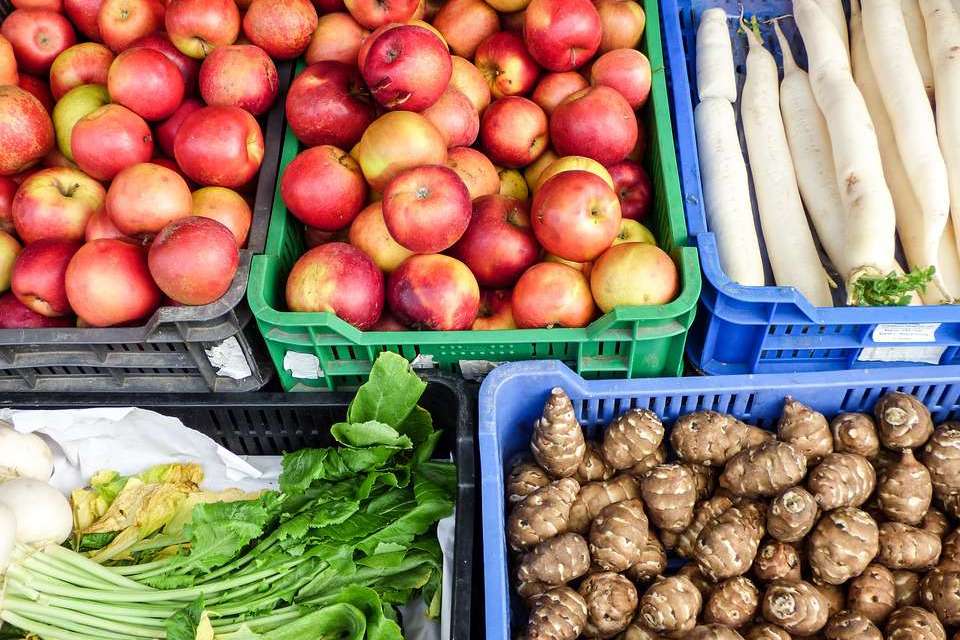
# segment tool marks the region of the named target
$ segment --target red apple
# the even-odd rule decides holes
[[[0,329],[25,329],[48,328],[59,328],[70,327],[73,323],[69,317],[61,317],[49,318],[39,314],[21,303],[11,291],[0,295]]]
[[[217,47],[233,44],[237,39],[241,28],[240,12],[234,0],[169,0],[165,20],[165,27],[170,40],[181,52],[194,59],[202,59]]]
[[[524,22],[524,39],[531,54],[541,65],[552,71],[568,71],[580,67],[596,53],[600,44],[602,33],[600,17],[591,0],[532,0],[526,8]]]
[[[72,312],[65,288],[65,275],[69,262],[81,246],[82,242],[56,239],[43,239],[29,244],[21,251],[14,265],[11,282],[11,290],[23,304],[38,314],[49,317],[65,316]]]
[[[221,223],[210,218],[191,216],[169,224],[157,235],[150,247],[148,255],[148,265],[151,274],[163,293],[177,303],[187,305],[202,305],[211,303],[222,297],[230,287],[239,265],[239,253],[233,233]]]
[[[104,0],[63,0],[63,9],[67,16],[81,33],[88,39],[99,42],[100,40],[100,35],[98,23],[98,17],[101,5]]]
[[[85,173],[99,180],[110,180],[124,168],[149,160],[153,152],[153,140],[149,127],[141,117],[121,105],[111,104],[100,108],[81,119],[74,125],[71,138],[71,150],[74,160]]]
[[[210,105],[241,107],[254,115],[260,115],[268,111],[277,98],[279,87],[278,73],[275,64],[263,49],[254,45],[232,45],[217,48],[204,60],[200,72],[200,92],[205,102]]]
[[[528,186],[530,191],[535,191],[537,185],[543,172],[559,158],[551,149],[547,149],[539,158],[524,169],[523,174],[525,180]]]
[[[471,102],[479,114],[489,105],[491,98],[490,88],[481,72],[470,62],[458,56],[451,56],[452,68],[451,76],[448,87],[461,91]]]
[[[155,138],[162,151],[169,156],[174,156],[174,146],[176,135],[186,118],[193,113],[203,108],[203,104],[199,101],[191,98],[186,98],[171,116],[155,127]]]
[[[182,103],[185,93],[185,87],[181,73],[174,63],[164,54],[152,49],[142,48],[131,48],[120,53],[110,67],[108,81],[108,90],[113,101],[128,108],[148,121],[162,120],[171,116]]]
[[[103,43],[116,53],[123,51],[138,39],[154,32],[161,28],[164,22],[165,4],[160,0],[103,0],[98,15],[98,27]]]
[[[295,135],[304,145],[311,146],[330,144],[343,148],[353,147],[376,116],[358,70],[341,62],[326,61],[313,64],[294,79],[288,92],[285,106],[288,123]]]
[[[444,139],[434,126],[421,114],[405,111],[387,112],[374,121],[367,129],[351,154],[358,162],[371,188],[376,191],[382,191],[395,176],[406,169],[423,165],[442,164],[446,161],[447,151]]]
[[[11,43],[4,36],[0,35],[0,85],[17,85],[19,81],[19,77],[16,58]]]
[[[171,41],[165,32],[155,32],[137,40],[131,44],[130,48],[138,47],[152,49],[164,54],[179,70],[183,78],[187,96],[195,92],[200,67],[199,63],[179,50]]]
[[[533,162],[546,150],[548,143],[548,120],[542,109],[530,100],[517,96],[509,96],[494,101],[484,112],[481,122],[480,139],[489,156],[495,163],[512,168],[525,166]]]
[[[440,38],[426,28],[412,25],[402,25],[382,32],[379,36],[371,35],[369,51],[361,66],[362,75],[377,102],[389,109],[401,109],[409,111],[422,111],[437,101],[448,85],[452,70],[450,56]]]
[[[25,73],[19,73],[18,87],[34,96],[48,113],[52,111],[55,104],[47,82],[36,77]]]
[[[581,272],[564,264],[545,262],[533,266],[522,275],[514,288],[512,298],[512,309],[514,320],[519,328],[551,328],[555,327],[578,328],[587,326],[596,312],[588,282]]]
[[[608,168],[614,183],[615,189],[621,204],[622,217],[629,219],[643,220],[649,212],[652,202],[652,183],[645,170],[638,164],[630,160],[624,160]]]
[[[634,49],[617,49],[608,52],[599,57],[591,67],[591,84],[595,86],[606,86],[617,90],[627,101],[632,109],[638,109],[646,103],[650,93],[652,77],[650,63],[644,54]]]
[[[380,201],[369,205],[360,212],[354,220],[349,229],[348,238],[351,244],[361,250],[370,257],[379,268],[386,273],[391,273],[405,260],[414,253],[403,247],[391,236],[384,220]]]
[[[54,129],[49,115],[40,102],[29,93],[13,85],[2,85],[0,89],[0,164],[0,176],[10,176],[29,168],[41,160],[54,147]]]
[[[179,174],[165,167],[151,163],[142,163],[124,169],[113,179],[106,196],[106,210],[114,224],[124,235],[151,237],[172,222],[192,215],[192,195],[187,184]]]
[[[599,14],[602,26],[602,36],[599,51],[603,53],[616,49],[625,48],[635,49],[641,40],[646,23],[646,16],[642,7],[633,0],[595,0],[594,4]]]
[[[362,43],[369,33],[347,13],[339,12],[320,16],[317,28],[305,53],[305,59],[308,66],[323,61],[333,61],[356,66],[358,52]]]
[[[71,47],[63,51],[54,61],[50,70],[50,86],[53,97],[58,100],[72,88],[86,84],[96,84],[103,85],[107,84],[108,71],[114,59],[113,53],[103,45],[92,42],[85,42]]]
[[[425,165],[404,171],[391,180],[383,193],[382,207],[384,219],[392,237],[402,246],[416,253],[436,253],[452,247],[465,232],[470,222],[471,212],[471,201],[465,184],[453,170],[441,165]]]
[[[398,321],[398,320],[388,313],[384,313],[375,325],[370,328],[370,331],[379,332],[397,332],[408,331],[408,328]]]
[[[0,230],[10,233],[14,231],[14,227],[12,213],[12,203],[17,190],[18,190],[18,184],[8,177],[0,176]]]
[[[192,215],[216,220],[229,229],[233,235],[238,248],[242,248],[246,243],[252,220],[252,212],[246,200],[236,192],[222,187],[206,187],[193,192],[192,197],[193,204]]]
[[[441,8],[433,20],[433,24],[441,33],[454,53],[465,58],[473,58],[480,42],[499,30],[499,18],[495,9],[482,0],[448,0]]]
[[[592,158],[604,165],[612,165],[624,159],[633,150],[638,138],[638,127],[635,115],[625,98],[617,90],[601,86],[582,90],[572,95],[556,108],[550,120],[550,139],[559,155],[578,155]]]
[[[536,83],[540,70],[537,63],[527,50],[522,38],[514,33],[503,31],[491,35],[478,46],[476,53],[476,65],[485,78],[495,99],[511,95],[521,95],[529,93]]]
[[[502,30],[517,34],[522,37],[523,33],[525,17],[525,7],[529,4],[528,0],[518,0],[523,4],[518,8],[512,8],[508,11],[504,13],[504,9],[500,9],[496,6],[504,1],[511,2],[516,2],[516,0],[497,0],[489,3],[501,12],[501,26]]]
[[[556,107],[571,95],[590,86],[589,82],[579,73],[574,71],[551,73],[544,76],[534,90],[532,98],[545,112],[548,116],[552,114]]]
[[[479,132],[480,118],[469,99],[457,89],[449,87],[435,103],[423,111],[423,115],[435,126],[445,140],[448,147],[470,146],[475,141]]]
[[[343,0],[347,9],[357,22],[366,28],[372,30],[389,23],[402,23],[413,18],[418,8],[420,0]]]
[[[15,9],[42,9],[57,12],[62,12],[63,5],[62,0],[11,0],[11,3]]]
[[[19,237],[27,244],[43,239],[55,239],[73,241],[82,241],[89,218],[104,207],[105,191],[102,185],[82,172],[71,168],[60,167],[45,169],[34,174],[22,183],[14,198],[12,205],[13,221]]]
[[[540,247],[533,233],[526,204],[518,200],[497,194],[482,197],[473,202],[473,213],[468,229],[451,251],[451,255],[463,261],[475,275],[479,284],[484,287],[505,288],[512,286],[525,271],[540,259]]]
[[[358,249],[346,243],[334,242],[313,248],[298,259],[288,277],[286,287],[286,299],[289,310],[296,312],[332,312],[345,321],[364,331],[373,327],[380,317],[384,301],[384,282],[383,275],[370,258]]]
[[[454,331],[470,329],[477,316],[480,296],[479,287],[474,276],[462,262],[448,256],[437,254],[413,255],[390,275],[387,286],[387,299],[390,309],[403,324],[415,329]]]
[[[149,272],[145,248],[122,239],[99,239],[85,244],[77,251],[66,270],[66,290],[70,305],[79,317],[87,324],[96,327],[103,327],[128,323],[146,318],[156,310],[161,300],[161,294]]]
[[[205,186],[219,186],[235,188],[245,185],[257,174],[264,156],[264,142],[260,126],[251,114],[237,107],[208,106],[189,115],[182,124],[176,136],[174,147],[176,161],[190,179]]]
[[[63,51],[76,43],[75,32],[67,19],[59,13],[42,9],[16,9],[0,24],[0,32],[10,43],[21,71],[43,75],[47,73],[56,57]]]
[[[605,312],[621,306],[642,306],[666,304],[676,298],[680,288],[680,281],[677,269],[669,255],[654,245],[636,242],[616,245],[607,250],[596,262],[590,276],[591,288],[598,306]]]
[[[308,149],[297,156],[288,166],[281,179],[281,197],[291,213],[305,224],[326,231],[335,231],[348,226],[362,209],[367,196],[367,190],[363,175],[357,162],[343,151],[328,144]]]
[[[85,231],[84,240],[88,242],[99,239],[120,238],[128,237],[120,231],[112,221],[109,215],[105,210],[100,210],[92,215],[88,221]]]
[[[621,220],[620,204],[615,193],[603,179],[590,172],[575,170],[558,174],[541,183],[532,201],[531,212],[534,233],[545,250],[563,259],[578,262],[592,261],[610,247],[620,230]]]
[[[262,48],[273,58],[284,60],[296,58],[305,52],[318,25],[318,16],[316,10],[309,0],[253,0],[243,19],[243,30],[250,42]]]
[[[475,331],[494,330],[513,330],[518,328],[514,319],[512,311],[512,290],[482,290],[478,315],[471,328]]]
[[[602,165],[593,159],[581,156],[565,156],[561,158],[557,158],[541,171],[536,182],[531,184],[531,190],[534,194],[548,179],[558,174],[569,171],[578,170],[587,171],[600,177],[611,189],[615,189],[615,184],[608,170]]]
[[[479,197],[499,193],[500,179],[496,168],[490,160],[481,152],[469,147],[456,147],[448,150],[446,166],[454,170],[467,187],[471,200],[474,200]]]

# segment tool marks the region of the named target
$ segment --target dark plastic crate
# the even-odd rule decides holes
[[[307,447],[331,446],[334,441],[328,429],[335,423],[344,420],[352,393],[322,393],[174,394],[136,395],[112,393],[99,395],[93,400],[86,394],[8,394],[0,400],[0,408],[33,409],[74,409],[92,407],[120,407],[135,406],[178,418],[188,426],[206,435],[238,455],[275,455]],[[472,395],[467,392],[463,381],[443,376],[427,377],[428,385],[420,403],[433,416],[435,425],[444,431],[435,453],[438,459],[447,459],[451,454],[457,464],[458,486],[456,510],[451,640],[468,640],[471,636],[474,535],[480,506],[476,496],[476,417]]]
[[[245,296],[253,256],[263,252],[272,209],[285,126],[285,96],[293,76],[293,63],[285,62],[278,65],[280,88],[278,101],[261,122],[264,135],[265,153],[257,181],[252,220],[246,248],[241,250],[238,271],[228,291],[218,301],[202,306],[169,306],[160,308],[142,326],[118,328],[84,328],[0,330],[0,392],[56,391],[193,392],[242,392],[260,389],[272,376],[272,367],[248,307]],[[219,375],[204,351],[234,337],[251,371],[251,375],[239,380]],[[14,9],[8,0],[0,0],[0,20]]]

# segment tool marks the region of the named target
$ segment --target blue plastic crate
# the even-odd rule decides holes
[[[504,473],[514,457],[528,450],[532,427],[553,387],[562,387],[572,399],[580,421],[589,436],[594,438],[602,427],[630,408],[647,408],[659,414],[669,426],[679,415],[698,410],[713,410],[731,414],[749,423],[773,430],[788,394],[829,416],[846,411],[870,411],[880,395],[895,390],[913,394],[929,407],[936,422],[960,418],[960,367],[918,367],[905,370],[863,370],[836,372],[827,377],[813,373],[685,378],[644,379],[623,381],[586,381],[560,362],[545,361],[508,364],[493,370],[481,387],[479,403],[479,439],[481,479],[486,640],[502,640],[511,637],[511,592],[507,564],[508,552],[505,535]]]
[[[695,35],[701,11],[720,6],[730,15],[739,15],[741,3],[746,14],[763,19],[791,14],[791,0],[668,0],[661,0],[663,29],[669,88],[673,99],[679,166],[689,232],[699,250],[704,277],[700,312],[688,338],[687,354],[695,367],[710,375],[839,370],[927,363],[960,364],[960,305],[869,308],[842,307],[816,308],[796,289],[781,287],[745,287],[732,282],[721,269],[714,235],[708,231],[704,210],[692,106],[697,102],[695,79]],[[744,37],[736,37],[731,23],[738,83],[742,87],[746,46]],[[792,20],[781,23],[800,63],[805,64],[802,45]],[[768,48],[779,57],[779,47],[773,43],[771,29],[763,27]]]

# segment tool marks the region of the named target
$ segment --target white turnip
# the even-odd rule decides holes
[[[731,40],[725,11],[720,8],[711,8],[701,14],[696,41],[696,68],[698,95],[701,101],[711,98],[723,98],[732,104],[737,98],[737,90]]]
[[[0,504],[4,505],[12,511],[17,524],[16,541],[28,544],[41,543],[62,544],[71,534],[73,523],[72,511],[68,500],[58,491],[46,483],[35,479],[17,478],[0,484]]]
[[[0,422],[0,480],[19,477],[31,478],[44,481],[48,481],[53,472],[53,457],[49,448],[41,438],[34,434],[21,434]]]

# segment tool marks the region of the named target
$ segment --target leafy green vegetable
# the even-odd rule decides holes
[[[382,467],[398,453],[399,449],[392,447],[377,446],[363,449],[304,449],[285,456],[282,463],[282,473],[280,481],[281,490],[285,493],[304,493],[314,482],[341,480]]]
[[[910,273],[903,275],[893,272],[881,277],[863,277],[857,280],[854,284],[852,296],[853,303],[860,306],[905,306],[909,304],[914,293],[924,293],[928,284],[934,279],[935,267],[913,269]]]
[[[204,609],[204,599],[199,597],[167,619],[165,623],[166,635],[166,640],[196,640],[197,631]]]
[[[375,420],[361,423],[337,423],[331,429],[331,433],[341,444],[351,447],[368,447],[378,445],[407,449],[412,447],[412,441],[408,436],[402,435],[393,427]]]
[[[348,408],[347,421],[351,423],[360,423],[374,420],[393,426],[401,425],[416,406],[426,387],[426,383],[414,374],[408,361],[398,354],[382,352],[372,368],[368,381],[358,389],[355,397]]]

